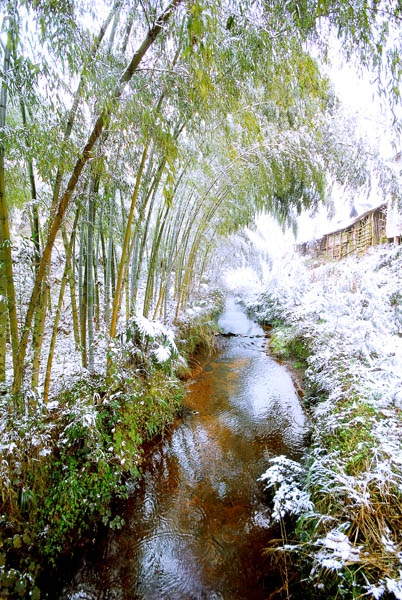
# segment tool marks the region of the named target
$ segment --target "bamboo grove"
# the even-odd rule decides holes
[[[317,37],[316,20],[324,10],[321,4],[288,3],[286,9],[276,2],[175,0],[169,3],[116,0],[112,3],[48,2],[2,2],[0,141],[0,381],[12,386],[16,405],[25,410],[34,409],[21,391],[43,389],[43,400],[48,400],[55,348],[60,338],[60,319],[71,321],[76,350],[90,374],[95,371],[97,341],[103,336],[109,344],[135,312],[153,319],[178,318],[211,270],[219,270],[219,240],[251,223],[259,211],[271,212],[283,224],[301,209],[314,207],[325,198],[326,175],[357,183],[363,178],[364,166],[359,146],[345,148],[337,103],[328,82],[306,50],[306,40]],[[23,245],[16,246],[13,219],[17,207],[23,213]],[[334,2],[327,13],[344,20],[343,4]],[[365,40],[356,40],[364,52],[371,39],[369,14]],[[362,9],[358,3],[351,18],[357,20]],[[351,40],[350,22],[341,31]],[[347,162],[352,166],[346,175],[341,167]]]

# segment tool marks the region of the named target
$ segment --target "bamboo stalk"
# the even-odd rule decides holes
[[[18,357],[18,347],[19,339],[16,305],[13,270],[11,250],[11,240],[9,226],[9,220],[5,184],[5,170],[4,161],[5,157],[4,136],[0,136],[0,227],[1,233],[0,237],[2,245],[2,261],[0,265],[0,276],[5,283],[5,288],[7,291],[7,301],[8,319],[10,330],[14,373],[23,372],[25,353],[21,362]],[[7,41],[4,50],[4,58],[3,71],[4,77],[1,85],[0,102],[0,129],[4,131],[6,124],[7,94],[7,84],[6,79],[10,66],[10,52],[12,44],[13,29],[13,22],[11,22],[7,37]],[[2,335],[4,338],[4,330]]]
[[[66,143],[70,137],[76,116],[79,103],[81,98],[85,80],[84,71],[81,75],[79,83],[74,95],[73,103],[69,113],[68,119],[64,133],[63,139],[61,145],[61,152],[58,164],[54,187],[50,213],[50,220],[51,220],[56,209],[57,203],[59,198],[60,188],[64,172],[64,167],[65,149]],[[108,15],[102,25],[98,35],[95,39],[90,52],[89,57],[93,59],[96,55],[109,25],[113,18],[119,10],[123,0],[116,0]]]
[[[113,188],[113,191],[110,197],[108,215],[108,231],[109,233],[107,250],[105,272],[105,282],[104,305],[104,320],[108,329],[110,326],[110,303],[112,280],[113,256],[113,216],[113,212],[115,201],[116,188]]]
[[[88,213],[87,236],[87,287],[86,291],[87,295],[87,321],[88,343],[88,368],[91,374],[94,372],[94,288],[94,236],[95,214],[95,198],[99,188],[99,175],[95,174],[92,179],[89,191],[88,200]]]
[[[66,228],[63,225],[62,230],[62,234],[66,258],[66,265],[70,291],[70,299],[71,303],[74,337],[76,349],[78,349],[80,345],[79,319],[78,316],[76,292],[75,278],[73,273],[71,255],[72,257],[72,248],[70,249],[67,238]],[[81,207],[77,207],[76,215],[73,227],[73,232],[77,224],[79,212]]]
[[[81,174],[91,157],[93,148],[105,127],[110,122],[113,110],[119,102],[126,85],[131,79],[146,53],[165,26],[178,6],[184,0],[173,0],[157,19],[146,35],[144,40],[135,53],[116,86],[113,93],[112,100],[103,110],[97,119],[82,152],[76,162],[66,188],[60,200],[49,230],[47,241],[43,251],[27,311],[15,362],[13,392],[18,393],[21,388],[23,376],[23,369],[34,310],[39,298],[42,282],[51,259],[52,250],[55,242],[56,236],[60,228],[73,193],[80,178]],[[18,343],[18,330],[16,330],[17,335],[16,339]],[[7,239],[4,234],[2,238]]]
[[[147,317],[149,312],[154,289],[155,272],[158,259],[158,253],[163,233],[167,220],[167,216],[171,207],[168,204],[165,208],[165,213],[162,218],[162,214],[158,215],[158,218],[156,226],[157,236],[154,237],[149,264],[148,276],[143,311],[144,316]],[[162,221],[160,226],[160,220]]]
[[[131,228],[142,175],[144,169],[149,146],[147,144],[144,148],[140,165],[137,175],[136,182],[131,202],[130,211],[128,216],[126,229],[119,269],[112,311],[112,315],[110,329],[110,339],[115,336],[118,314],[122,284],[124,267],[131,233]]]
[[[43,398],[44,403],[47,403],[48,400],[52,366],[57,335],[57,331],[61,313],[64,293],[67,281],[67,264],[66,264],[60,286],[58,303],[57,305],[54,323],[53,325],[51,341],[50,345],[48,358],[45,378]]]
[[[82,366],[86,369],[88,365],[87,344],[87,318],[88,314],[87,309],[87,290],[88,266],[87,257],[85,254],[84,261],[84,275],[82,295],[81,320],[81,346]]]
[[[3,252],[3,247],[2,228],[0,228],[0,384],[6,381],[6,347],[8,336],[8,322],[7,299],[7,290],[6,279],[3,273],[3,267],[5,263],[5,260]]]
[[[32,335],[33,358],[32,375],[32,389],[35,391],[38,385],[41,353],[44,331],[46,317],[48,293],[47,285],[44,285],[44,288],[42,292],[42,302],[38,306],[35,314],[33,334]]]
[[[68,262],[68,258],[71,254],[72,249],[75,243],[76,231],[80,211],[80,207],[78,207],[76,212],[70,240],[66,245],[66,263],[59,291],[59,297],[52,331],[52,335],[50,344],[45,378],[43,399],[45,404],[48,400],[51,374],[58,328],[63,302],[64,292],[68,277],[68,271],[70,267]]]

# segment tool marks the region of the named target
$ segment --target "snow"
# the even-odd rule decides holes
[[[155,320],[151,320],[146,318],[141,314],[137,314],[130,322],[136,324],[141,334],[145,337],[155,338],[161,336],[165,336],[169,341],[174,342],[174,335],[173,331],[164,326],[163,324]]]
[[[163,363],[167,361],[171,356],[171,350],[168,346],[159,345],[154,351],[153,349],[153,354],[159,363]]]
[[[327,549],[332,550],[330,559],[339,558],[343,561],[359,561],[360,557],[360,548],[353,547],[346,535],[338,530],[334,529],[328,533],[324,539],[318,541],[318,543],[323,545]],[[324,560],[328,560],[327,556]]]
[[[273,508],[272,517],[275,521],[279,521],[287,515],[299,515],[313,509],[313,505],[310,499],[309,493],[305,490],[301,489],[301,482],[303,470],[302,465],[282,455],[270,459],[271,465],[258,480],[266,482],[265,490],[274,489]]]
[[[388,578],[386,579],[386,583],[388,591],[393,593],[398,600],[402,600],[402,574],[401,576],[401,580],[397,581],[393,579]]]
[[[381,598],[385,591],[385,587],[383,585],[379,586],[369,586],[365,589],[367,589],[367,595],[371,595],[375,600],[379,600],[379,598]]]
[[[261,282],[253,288],[234,288],[260,320],[268,322],[282,321],[288,326],[282,335],[307,339],[311,350],[307,363],[306,377],[311,390],[310,409],[313,424],[312,445],[309,456],[308,483],[301,473],[272,464],[263,476],[275,490],[273,504],[276,518],[291,513],[292,491],[295,499],[294,514],[315,518],[318,524],[309,549],[312,580],[318,581],[322,569],[334,570],[340,576],[350,563],[366,564],[369,555],[373,565],[378,563],[378,556],[385,556],[391,570],[378,575],[378,580],[367,579],[366,597],[379,598],[386,592],[402,599],[402,554],[402,535],[394,523],[380,531],[372,549],[347,537],[353,519],[363,511],[369,514],[378,496],[392,501],[402,490],[402,424],[400,413],[402,406],[402,250],[399,246],[383,245],[372,249],[363,257],[352,257],[336,262],[302,258],[294,254],[275,261],[269,274],[263,282],[264,291],[261,295]],[[358,445],[351,446],[348,454],[327,448],[327,440],[344,432],[361,432]],[[314,489],[331,498],[331,504],[342,507],[342,512],[334,515],[319,511],[307,494]],[[306,554],[308,550],[294,547],[292,551]],[[349,466],[354,461],[361,466],[351,471]]]
[[[397,546],[395,542],[390,537],[390,533],[391,533],[389,529],[387,529],[387,536],[383,535],[381,536],[381,540],[387,552],[394,552],[397,550]]]

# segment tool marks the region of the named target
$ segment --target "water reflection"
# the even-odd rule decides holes
[[[248,319],[231,298],[219,323],[225,330],[243,336],[226,338],[222,353],[211,361],[190,387],[187,398],[189,416],[178,422],[170,435],[153,451],[144,467],[144,476],[139,487],[127,504],[125,515],[126,525],[120,532],[111,532],[107,539],[101,540],[92,558],[87,560],[63,594],[62,598],[200,600],[204,598],[228,600],[261,600],[266,597],[269,586],[262,550],[270,536],[270,515],[257,479],[266,468],[268,457],[282,452],[294,458],[301,452],[305,425],[303,414],[289,374],[266,354],[266,342],[260,327]]]

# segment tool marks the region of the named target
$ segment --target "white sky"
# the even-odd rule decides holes
[[[392,142],[395,135],[392,129],[392,119],[389,111],[380,101],[374,76],[367,73],[361,73],[352,65],[342,61],[337,41],[335,41],[331,67],[323,68],[333,83],[334,90],[348,112],[356,118],[359,131],[380,154],[385,159],[391,159],[395,153]],[[322,207],[313,219],[307,213],[298,218],[298,232],[296,240],[291,231],[283,234],[279,226],[270,217],[264,216],[257,219],[257,235],[251,233],[250,237],[257,246],[270,252],[272,256],[280,256],[289,252],[295,243],[311,240],[337,228],[339,223],[348,220],[350,213],[350,198],[341,190],[334,190],[333,199],[335,203],[336,213],[332,220],[328,220],[326,207]],[[355,199],[355,206],[358,214],[362,213],[371,206],[375,206],[382,202],[374,190],[368,199],[365,194]]]
[[[392,120],[387,100],[380,102],[375,75],[367,72],[359,72],[355,66],[342,60],[338,40],[334,45],[334,53],[331,59],[331,67],[324,69],[332,81],[335,92],[345,106],[356,118],[359,129],[380,152],[384,158],[391,158],[394,153],[392,146],[392,138],[396,136],[392,130]]]

